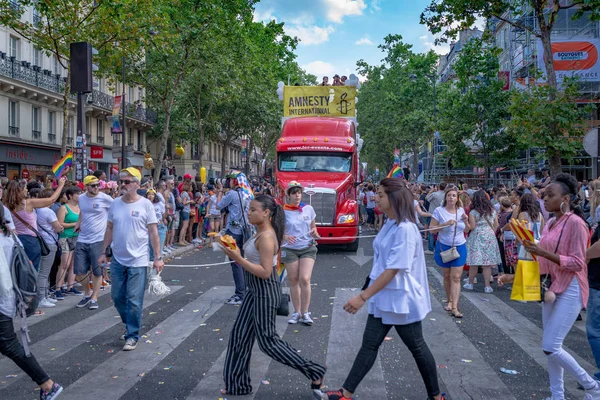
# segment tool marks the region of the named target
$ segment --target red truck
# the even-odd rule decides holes
[[[359,156],[360,145],[362,141],[356,131],[356,124],[353,119],[332,117],[297,117],[288,119],[284,123],[280,139],[276,143],[275,175],[276,189],[276,198],[283,204],[285,200],[285,189],[290,181],[299,181],[304,187],[302,203],[311,205],[316,213],[316,222],[318,231],[323,240],[317,241],[322,244],[345,244],[348,251],[356,251],[358,247],[359,219],[356,188],[361,180],[361,172]]]

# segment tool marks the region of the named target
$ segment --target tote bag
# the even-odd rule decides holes
[[[541,301],[540,286],[540,270],[538,261],[523,260],[519,260],[516,267],[514,283],[513,284],[510,299],[517,301],[528,301],[537,302]]]

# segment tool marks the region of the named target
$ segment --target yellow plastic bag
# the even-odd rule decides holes
[[[533,301],[537,302],[541,301],[540,284],[540,271],[538,261],[519,260],[515,272],[515,277],[512,288],[510,299],[518,301]]]

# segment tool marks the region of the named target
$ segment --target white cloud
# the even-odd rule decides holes
[[[284,28],[287,34],[293,37],[300,39],[300,44],[305,46],[312,45],[317,45],[329,41],[329,35],[336,30],[331,26],[323,27],[323,28],[316,26],[287,26]]]
[[[426,51],[433,50],[438,54],[444,55],[449,53],[450,48],[448,43],[441,43],[435,46],[435,38],[428,33],[419,38],[426,49]]]
[[[381,0],[372,0],[371,3],[371,12],[377,12],[381,11],[381,7],[380,4]]]
[[[351,15],[361,15],[366,7],[365,0],[323,0],[327,19],[333,22],[342,23],[343,17]]]
[[[275,11],[272,9],[268,9],[261,11],[257,9],[255,9],[253,16],[253,21],[256,22],[269,22],[272,20],[278,21],[277,20],[273,13]]]
[[[361,37],[357,42],[356,40],[355,45],[367,45],[371,46],[375,44],[369,39],[365,37]]]
[[[318,77],[319,82],[321,81],[323,76],[328,76],[331,82],[333,75],[339,72],[336,67],[332,64],[327,62],[321,61],[314,61],[302,66],[305,71]]]

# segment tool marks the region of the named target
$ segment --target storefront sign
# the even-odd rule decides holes
[[[28,169],[23,169],[21,172],[21,177],[24,179],[28,179],[30,178],[30,174]]]
[[[600,70],[599,55],[600,39],[592,38],[579,38],[575,37],[570,39],[554,38],[551,45],[552,49],[552,54],[557,82],[561,82],[568,77],[576,77],[583,81],[594,82],[600,81]],[[545,57],[538,56],[538,67],[544,75],[540,81],[546,81],[546,76]],[[537,45],[537,50],[539,55],[544,54],[542,41],[538,38]]]
[[[7,164],[5,163],[0,163],[0,177],[7,177]]]
[[[356,87],[350,86],[285,86],[283,98],[284,104],[284,117],[313,116],[356,117],[355,109]]]
[[[90,157],[90,158],[95,159],[102,159],[104,156],[103,147],[101,146],[91,146]]]
[[[26,147],[3,143],[0,147],[4,147],[4,149],[0,151],[0,162],[4,162],[20,164],[30,164],[51,166],[61,159],[59,150],[53,150],[30,147]]]

